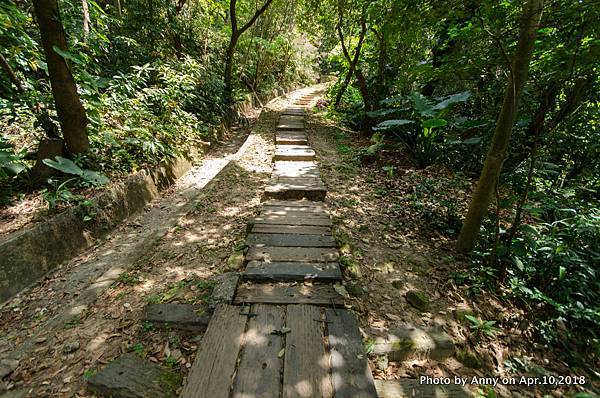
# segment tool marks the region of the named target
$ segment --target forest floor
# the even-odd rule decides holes
[[[373,144],[340,127],[320,113],[311,118],[309,138],[320,162],[320,169],[328,191],[327,201],[334,223],[334,234],[340,245],[345,274],[353,308],[358,314],[365,337],[384,335],[385,331],[400,326],[443,329],[457,345],[455,355],[445,360],[419,359],[390,363],[371,357],[371,368],[376,379],[417,378],[421,375],[433,376],[487,377],[520,376],[533,377],[574,375],[568,365],[562,360],[558,351],[545,348],[531,337],[531,325],[524,310],[500,302],[494,295],[483,292],[475,297],[466,288],[455,283],[455,277],[470,266],[467,259],[459,257],[453,248],[455,233],[453,214],[464,214],[475,182],[460,176],[453,176],[449,170],[438,166],[420,170],[415,168],[402,151],[389,151],[362,162],[356,159],[356,150]],[[584,389],[571,386],[498,386],[493,389],[498,396],[527,397],[568,396]],[[464,314],[469,314],[484,320],[494,320],[503,327],[492,337],[475,333]],[[405,297],[408,290],[417,290],[426,294],[432,304],[426,312],[409,305]],[[472,386],[472,391],[487,397],[487,386]],[[463,207],[450,210],[443,205],[445,201],[462,203]]]
[[[200,336],[156,328],[140,320],[140,314],[147,303],[186,302],[200,304],[207,301],[211,288],[211,278],[224,272],[237,269],[249,218],[257,216],[263,190],[272,170],[273,134],[279,111],[286,103],[278,99],[264,110],[250,135],[243,131],[232,134],[227,143],[211,150],[205,160],[141,213],[127,221],[102,242],[48,275],[43,281],[6,303],[0,310],[0,370],[10,369],[0,385],[0,389],[23,389],[31,397],[91,397],[85,386],[85,378],[122,353],[132,351],[186,374],[194,359]],[[500,376],[509,373],[505,362],[516,358],[530,365],[528,373],[568,375],[570,369],[551,351],[545,351],[530,342],[526,329],[519,328],[525,315],[519,309],[507,308],[489,295],[475,302],[453,280],[453,274],[468,265],[453,254],[452,243],[445,235],[434,232],[415,214],[414,205],[405,198],[415,194],[415,186],[439,180],[451,181],[437,188],[447,195],[467,196],[472,186],[453,182],[443,168],[416,170],[400,157],[395,159],[397,178],[390,180],[381,166],[390,164],[390,159],[363,164],[352,161],[340,148],[340,136],[347,133],[317,114],[309,118],[309,140],[319,160],[322,177],[328,189],[327,206],[333,218],[336,238],[340,244],[350,305],[357,312],[363,333],[371,337],[397,325],[438,326],[451,336],[457,347],[457,356],[439,362],[428,359],[386,363],[372,357],[371,368],[376,379],[417,378],[421,375]],[[466,324],[455,319],[456,309],[465,309],[484,319],[496,319],[515,326],[489,338],[474,335]],[[544,395],[563,396],[565,388],[520,387],[516,388],[495,387],[498,396],[535,397]],[[405,293],[412,289],[422,290],[430,297],[431,305],[427,312],[418,311],[406,302]]]

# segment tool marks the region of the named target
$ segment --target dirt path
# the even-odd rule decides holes
[[[183,336],[155,329],[138,321],[139,313],[148,302],[199,301],[210,277],[234,266],[236,245],[242,241],[246,219],[254,215],[264,186],[271,170],[272,141],[265,136],[271,134],[275,120],[271,109],[265,109],[253,131],[247,138],[242,134],[233,135],[228,143],[211,151],[199,166],[195,167],[162,197],[152,203],[138,216],[128,220],[102,242],[49,275],[42,282],[6,303],[0,311],[0,377],[7,376],[0,383],[0,393],[5,389],[23,389],[30,396],[48,397],[89,396],[84,387],[84,377],[92,374],[95,368],[123,352],[134,350],[143,352],[152,360],[186,371],[193,358],[196,343],[193,335]],[[269,108],[278,108],[282,101],[273,101]]]

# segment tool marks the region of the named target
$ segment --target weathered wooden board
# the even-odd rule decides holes
[[[305,145],[276,145],[276,148],[274,156],[274,160],[276,161],[280,160],[285,161],[311,161],[316,159],[316,155],[314,150],[310,147]]]
[[[288,234],[298,234],[321,235],[331,235],[331,227],[315,226],[282,225],[264,224],[255,224],[250,231],[252,233],[265,233]]]
[[[314,189],[322,190],[326,189],[322,181],[319,177],[281,177],[275,176],[270,179],[268,183],[268,187],[272,189],[279,189],[296,190],[300,189],[311,190],[316,190]]]
[[[96,395],[103,397],[136,397],[159,398],[176,398],[176,390],[180,387],[181,381],[181,376],[169,370],[164,369],[153,363],[133,353],[129,353],[122,356],[111,362],[103,369],[94,374],[88,381],[88,389]]]
[[[289,234],[249,234],[246,239],[247,246],[265,247],[263,246],[298,247],[336,247],[336,241],[332,236],[324,235],[311,235]]]
[[[250,318],[244,339],[244,345],[233,390],[233,398],[276,398],[280,396],[281,388],[281,373],[283,366],[283,359],[277,355],[283,347],[283,336],[271,332],[282,329],[284,325],[285,312],[284,307],[258,304],[253,306],[248,310],[256,315]]]
[[[312,201],[304,200],[289,200],[285,201],[277,200],[270,200],[263,202],[263,207],[271,206],[284,207],[297,207],[310,208],[325,209],[322,203]]]
[[[210,303],[212,307],[214,307],[219,304],[231,304],[239,281],[239,274],[234,272],[227,272],[216,277],[215,280],[216,283],[212,293]]]
[[[274,163],[273,176],[284,177],[320,177],[319,169],[317,163],[313,161],[277,161]]]
[[[283,200],[288,199],[304,199],[313,200],[324,201],[328,191],[324,188],[316,189],[282,189],[278,187],[274,187],[270,189],[266,189],[264,194],[265,198],[272,199],[279,199]]]
[[[336,262],[339,258],[339,253],[337,248],[317,248],[295,247],[250,247],[246,255],[246,260],[251,261],[278,262]]]
[[[410,359],[428,359],[441,360],[453,356],[455,351],[455,346],[450,336],[440,329],[405,326],[407,327],[396,328],[387,332],[386,336],[377,336],[374,340],[373,354],[380,355],[387,355],[390,360],[399,361]]]
[[[309,140],[305,137],[283,137],[277,136],[276,135],[275,140],[276,145],[307,145]]]
[[[189,374],[181,396],[182,398],[217,397],[228,397],[236,368],[238,355],[243,339],[247,317],[240,314],[240,307],[221,304],[218,305],[200,344],[194,363]]]
[[[304,131],[305,127],[303,123],[302,124],[298,123],[281,123],[281,122],[276,126],[277,130],[285,130]]]
[[[211,318],[206,315],[199,315],[198,313],[203,308],[189,304],[162,303],[164,304],[151,304],[147,305],[141,317],[141,321],[150,322],[158,326],[167,327],[171,327],[177,329],[196,331],[206,328]]]
[[[271,284],[260,284],[245,284],[239,287],[234,302],[235,304],[252,303],[281,304],[308,304],[330,306],[343,306],[344,302],[343,297],[337,293],[333,287],[329,284],[323,285],[312,284],[312,285],[303,284],[297,285]]]
[[[377,398],[377,393],[374,384],[374,380],[368,365],[367,356],[363,348],[362,339],[355,316],[350,311],[343,309],[326,309],[326,317],[328,324],[328,334],[331,357],[332,378],[337,398]]]
[[[342,280],[342,275],[338,263],[313,263],[291,262],[275,262],[271,263],[256,261],[251,261],[248,264],[244,273],[242,274],[243,278],[251,280],[265,280],[288,281],[303,280],[326,281],[330,282]]]
[[[321,211],[305,211],[289,210],[289,207],[287,211],[285,208],[269,207],[265,207],[260,214],[260,217],[266,217],[273,216],[299,218],[297,217],[306,218],[330,218],[329,214],[323,210]]]
[[[262,216],[263,215],[254,218],[249,221],[250,224],[260,224],[283,225],[301,225],[324,226],[331,226],[332,223],[329,217],[319,217],[315,216],[309,217],[301,217],[289,215],[268,215]]]
[[[318,307],[302,305],[289,305],[287,309],[287,327],[291,330],[286,337],[286,345],[283,384],[283,398],[333,398],[333,389],[329,372],[329,356],[324,345],[324,325],[321,321],[321,313]]]
[[[375,380],[375,385],[379,398],[467,398],[475,397],[467,388],[456,385],[436,385],[420,384],[417,379],[402,379],[398,380]]]

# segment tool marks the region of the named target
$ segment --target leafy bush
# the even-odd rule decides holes
[[[432,100],[417,92],[413,92],[408,97],[398,96],[381,101],[386,107],[366,114],[372,117],[385,120],[381,121],[373,130],[378,131],[384,131],[392,133],[403,142],[412,155],[417,166],[423,168],[435,162],[441,152],[438,144],[444,142],[444,132],[443,128],[449,125],[448,117],[454,104],[466,102],[470,96],[469,92],[464,92]],[[388,117],[397,114],[401,116],[406,115],[409,119],[400,118],[390,119]]]

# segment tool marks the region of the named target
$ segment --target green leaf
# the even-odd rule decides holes
[[[334,286],[335,291],[339,294],[345,298],[349,298],[350,296],[348,292],[345,287],[341,284],[340,283],[336,283]]]
[[[412,123],[414,123],[415,122],[411,120],[397,119],[393,119],[391,120],[387,120],[380,123],[375,127],[374,126],[373,130],[381,130],[404,125]]]
[[[104,185],[108,183],[109,181],[108,177],[98,172],[93,171],[89,170],[83,170],[83,172],[81,176],[87,181],[91,182],[95,185]]]
[[[430,129],[432,128],[443,127],[447,125],[447,121],[444,119],[430,119],[423,122],[422,125],[424,128],[428,128]]]
[[[84,64],[84,61],[79,57],[72,53],[67,50],[63,50],[57,46],[55,45],[54,44],[53,49],[54,51],[65,59],[71,60],[72,61],[77,64]]]
[[[461,142],[464,144],[470,145],[474,145],[480,143],[482,139],[482,137],[474,137],[467,139]]]
[[[434,106],[433,107],[432,109],[439,110],[441,110],[446,108],[452,104],[460,102],[465,102],[470,96],[470,92],[468,91],[463,91],[465,92],[458,93],[450,96],[445,99]]]
[[[559,269],[559,280],[564,280],[567,271],[565,267],[564,266],[560,266]]]
[[[70,174],[82,176],[83,170],[72,161],[70,159],[64,158],[60,156],[55,156],[56,161],[49,159],[43,159],[42,162],[46,165],[67,174]]]

